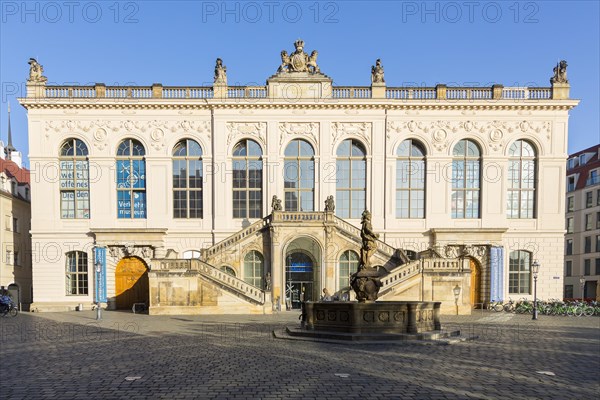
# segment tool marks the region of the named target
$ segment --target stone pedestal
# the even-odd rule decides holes
[[[569,99],[570,91],[570,84],[566,83],[552,83],[552,99],[554,100],[558,100]]]
[[[323,98],[330,98],[332,94],[332,79],[323,74],[319,73],[314,74],[306,72],[282,72],[269,78],[267,82],[268,98],[282,98],[293,102],[302,99],[310,99],[315,100]]]
[[[306,330],[351,333],[410,333],[412,334],[440,330],[440,321],[439,316],[440,302],[422,302],[401,301],[397,302],[368,302],[364,303],[344,302],[306,302]]]

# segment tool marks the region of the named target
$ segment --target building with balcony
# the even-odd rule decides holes
[[[563,289],[564,181],[569,112],[579,101],[570,99],[565,63],[557,64],[549,87],[446,87],[391,87],[380,60],[371,67],[371,86],[339,87],[318,68],[316,53],[306,54],[303,41],[296,41],[293,53],[282,52],[282,64],[263,86],[229,87],[223,60],[217,59],[212,87],[136,86],[132,87],[48,85],[41,65],[32,59],[26,97],[18,100],[28,111],[31,166],[48,178],[33,183],[32,243],[38,254],[34,267],[34,310],[63,310],[98,300],[113,310],[144,302],[152,313],[262,313],[298,307],[302,292],[306,300],[317,300],[323,289],[347,299],[349,280],[359,263],[361,215],[366,208],[372,212],[372,226],[381,235],[371,262],[379,268],[383,285],[380,292],[381,300],[442,300],[442,312],[467,312],[489,300],[533,297],[531,262],[539,259],[538,297],[561,297]]]
[[[22,154],[12,145],[12,134],[10,124],[10,107],[9,105],[8,118],[8,140],[6,145],[0,140],[0,215],[2,219],[0,227],[0,241],[1,245],[0,264],[0,292],[7,290],[13,301],[26,311],[32,300],[31,238],[29,233],[31,217],[30,186],[30,171],[22,166]]]
[[[600,144],[589,148],[570,155],[567,161],[566,182],[567,186],[566,199],[566,217],[564,298],[597,298],[600,294],[600,185]]]

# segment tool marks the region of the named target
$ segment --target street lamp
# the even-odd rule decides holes
[[[585,300],[584,292],[585,290],[585,285],[586,281],[584,276],[582,275],[579,280],[582,292],[581,294],[582,298],[582,302],[586,301]]]
[[[534,280],[534,294],[533,313],[532,320],[537,320],[538,313],[537,304],[537,281],[540,265],[538,261],[536,260],[535,259],[532,265],[532,269]]]
[[[96,286],[95,284],[96,290],[96,320],[101,320],[102,318],[102,314],[100,302],[100,297],[99,286],[100,274],[102,266],[102,264],[98,259],[95,263],[96,279]]]
[[[457,316],[458,314],[458,300],[460,295],[461,289],[457,284],[453,289],[453,293],[455,298],[456,314]]]

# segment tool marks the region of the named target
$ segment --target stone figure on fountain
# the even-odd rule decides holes
[[[379,271],[371,266],[371,257],[377,248],[377,241],[380,235],[373,231],[371,220],[371,213],[366,209],[362,215],[362,223],[361,236],[362,242],[360,263],[357,272],[351,275],[350,283],[356,294],[356,297],[359,302],[371,302],[377,300],[379,290],[382,284],[379,277]]]

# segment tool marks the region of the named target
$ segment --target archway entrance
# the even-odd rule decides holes
[[[481,269],[478,263],[474,259],[470,259],[470,269],[471,273],[470,290],[470,297],[471,307],[481,302]]]
[[[135,257],[126,257],[119,261],[116,268],[115,278],[116,309],[131,309],[134,303],[144,303],[148,306],[149,295],[148,271],[143,261]]]
[[[285,276],[286,284],[285,288],[286,304],[287,308],[297,309],[301,308],[301,301],[313,301],[319,299],[319,277],[320,271],[317,260],[320,259],[320,251],[318,246],[312,239],[306,238],[297,238],[287,248],[285,260]]]

